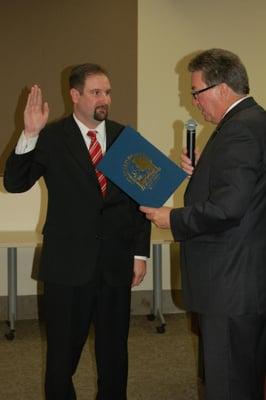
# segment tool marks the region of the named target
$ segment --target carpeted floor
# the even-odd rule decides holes
[[[156,321],[151,322],[144,316],[132,316],[129,342],[129,367],[128,400],[198,400],[203,396],[199,393],[197,374],[197,336],[191,332],[190,319],[184,314],[165,315],[166,323],[166,332],[162,334],[156,333]],[[16,322],[16,337],[14,341],[5,340],[4,334],[7,330],[4,322],[0,320],[0,400],[43,400],[43,385],[45,350],[45,341],[43,327],[36,321],[26,320]],[[93,351],[93,333],[86,344],[74,381],[77,393],[78,400],[94,400],[96,375]]]

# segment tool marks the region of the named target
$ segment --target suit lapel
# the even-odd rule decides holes
[[[236,114],[239,112],[251,107],[258,105],[252,97],[249,97],[243,100],[238,104],[234,107],[228,112],[226,114],[224,117],[217,126],[216,131],[220,130],[223,125]]]
[[[95,169],[88,154],[88,150],[81,133],[75,121],[71,115],[70,117],[66,118],[64,126],[65,133],[64,136],[66,145],[68,150],[77,163],[80,167],[86,174],[90,178],[94,179],[96,185],[99,186],[99,190],[100,192],[100,187],[95,173]],[[115,127],[107,119],[106,124],[106,151],[110,147],[121,131]],[[109,196],[113,190],[117,190],[115,186],[108,180],[106,196]]]
[[[211,135],[208,140],[206,144],[198,162],[195,168],[194,172],[190,178],[189,181],[185,190],[184,197],[188,196],[189,190],[189,188],[192,182],[197,174],[197,172],[199,169],[202,162],[207,155],[213,141],[218,132],[217,128]]]
[[[97,179],[95,173],[95,171],[89,156],[87,147],[80,131],[72,116],[69,116],[65,121],[64,130],[65,128],[65,142],[68,149],[71,154],[83,171],[88,174],[95,176],[96,181]]]
[[[120,133],[116,131],[116,132],[112,129],[108,120],[106,122],[106,149],[107,151],[118,136],[119,134]]]
[[[115,140],[119,135],[120,131],[116,128],[115,130],[113,126],[108,119],[107,121],[106,119],[106,150],[107,152]],[[108,183],[107,184],[107,188],[106,197],[108,198],[114,193],[117,191],[117,187],[108,179],[107,178]]]
[[[241,111],[246,109],[258,105],[252,97],[249,97],[243,100],[229,111],[220,122],[217,126],[215,130],[211,135],[206,145],[205,146],[201,156],[193,174],[190,179],[188,184],[186,188],[184,196],[188,195],[190,185],[193,180],[194,176],[196,175],[197,171],[200,167],[201,163],[205,157],[207,157],[212,143],[216,136],[222,128],[225,123],[229,120],[236,114]]]

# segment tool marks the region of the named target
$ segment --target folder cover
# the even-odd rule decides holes
[[[129,126],[126,126],[116,140],[108,150],[97,166],[100,171],[138,203],[144,206],[157,207],[161,207],[187,176],[185,172],[154,146],[139,133]]]

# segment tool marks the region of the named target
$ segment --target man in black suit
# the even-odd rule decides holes
[[[183,166],[191,176],[185,194],[184,207],[174,209],[163,207],[159,209],[141,207],[147,218],[162,228],[170,228],[176,241],[180,241],[183,295],[187,309],[198,313],[203,344],[206,390],[206,400],[262,400],[266,353],[266,112],[249,95],[249,85],[246,70],[237,55],[222,49],[211,49],[198,54],[189,64],[188,68],[191,73],[193,104],[198,107],[205,119],[217,125],[194,169],[189,159],[183,154]]]
[[[98,377],[97,400],[126,400],[126,394],[128,359],[127,354],[127,343],[129,324],[131,287],[141,283],[146,271],[146,259],[149,255],[150,239],[150,223],[138,209],[137,204],[112,183],[101,176],[105,183],[103,189],[93,164],[98,157],[108,149],[121,132],[123,126],[107,119],[111,98],[111,87],[107,72],[96,64],[82,64],[73,69],[69,78],[71,99],[73,103],[73,115],[46,126],[49,111],[47,102],[43,103],[41,89],[36,85],[32,86],[24,113],[25,128],[15,150],[8,159],[4,177],[5,188],[11,192],[22,192],[30,189],[39,178],[43,176],[48,190],[48,208],[46,221],[43,230],[44,236],[41,265],[39,275],[44,284],[44,298],[47,334],[47,357],[45,391],[47,400],[72,400],[76,398],[72,377],[75,372],[92,320],[95,328],[95,349]],[[91,131],[97,140],[97,150],[95,155],[90,154],[92,142]]]

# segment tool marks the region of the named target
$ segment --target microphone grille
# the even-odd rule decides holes
[[[196,121],[192,119],[190,119],[186,122],[185,126],[188,131],[195,131],[197,126],[198,125]]]

